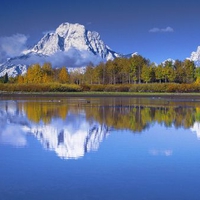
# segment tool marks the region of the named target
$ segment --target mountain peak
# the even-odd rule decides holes
[[[56,30],[55,33],[61,36],[61,37],[65,37],[69,34],[71,34],[77,32],[82,33],[82,35],[85,31],[85,27],[84,26],[77,23],[73,24],[66,22],[64,23],[63,23],[60,25],[59,26]]]
[[[86,30],[85,26],[77,23],[73,24],[66,22],[59,25],[56,30],[51,32],[44,35],[33,48],[28,49],[21,55],[12,59],[12,62],[6,62],[0,65],[0,76],[3,76],[7,71],[8,67],[10,71],[15,70],[16,72],[16,66],[29,66],[35,63],[43,64],[45,62],[51,62],[53,66],[65,66],[73,68],[83,67],[92,61],[95,65],[102,61],[112,60],[114,58],[123,56],[110,49],[106,44],[102,41],[99,33],[95,31]],[[21,58],[24,56],[28,56],[25,60]],[[11,72],[8,73],[11,74]]]
[[[111,50],[101,39],[99,33],[98,33],[94,31],[90,31],[86,30],[85,26],[78,24],[79,23],[72,24],[65,22],[58,26],[59,27],[55,30],[56,31],[51,33],[47,33],[29,52],[39,53],[40,54],[48,56],[52,55],[58,52],[62,51],[66,53],[71,49],[74,49],[80,51],[86,51],[92,53],[93,55],[101,57],[101,58],[106,60],[113,59],[118,56],[118,54]]]

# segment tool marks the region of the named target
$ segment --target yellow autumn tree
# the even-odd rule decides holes
[[[17,83],[19,84],[23,84],[24,82],[24,77],[21,75],[19,75],[17,79]]]
[[[69,74],[66,68],[67,67],[62,67],[60,71],[58,76],[58,80],[59,82],[64,84],[65,83],[69,83]]]
[[[41,69],[42,69],[43,77],[42,78],[42,82],[45,83],[53,82],[53,71],[51,63],[44,63]]]
[[[42,79],[43,75],[41,67],[39,64],[35,64],[31,66],[30,66],[27,71],[26,77],[25,78],[28,84],[29,83],[42,83]]]

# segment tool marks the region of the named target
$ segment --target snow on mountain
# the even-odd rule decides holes
[[[63,23],[57,28],[55,32],[51,33],[47,33],[30,51],[31,52],[37,53],[45,55],[52,55],[59,51],[63,51],[67,52],[71,49],[77,49],[81,51],[89,51],[93,53],[94,55],[98,55],[102,58],[107,60],[112,59],[120,55],[118,54],[113,51],[106,45],[104,43],[101,39],[99,33],[98,33],[94,31],[90,31],[86,30],[84,26],[76,23],[77,24]]]
[[[190,59],[192,62],[193,60],[196,66],[200,66],[200,47],[199,45],[196,52],[192,52],[190,58],[187,59]]]
[[[22,75],[26,73],[27,71],[27,65],[19,64],[15,64],[8,60],[8,61],[0,65],[0,77],[4,76],[7,73],[9,77],[15,77],[20,74],[22,74]]]
[[[53,65],[60,66],[67,65],[72,68],[77,67],[82,67],[93,61],[94,65],[101,61],[111,60],[117,57],[122,56],[109,48],[101,39],[99,33],[92,31],[87,30],[83,25],[77,24],[63,23],[53,32],[45,34],[43,38],[33,47],[23,52],[23,55],[13,58],[9,59],[5,62],[0,65],[0,76],[4,75],[7,72],[9,76],[15,76],[18,74],[25,73],[28,65],[29,66],[32,64],[37,63],[52,62]],[[26,59],[23,58],[26,57]]]

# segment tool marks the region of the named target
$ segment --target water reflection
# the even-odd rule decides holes
[[[97,150],[101,141],[106,137],[108,131],[105,126],[101,126],[97,123],[93,122],[94,123],[88,123],[85,119],[79,120],[78,118],[78,122],[72,123],[65,122],[58,119],[53,119],[50,124],[41,124],[33,126],[29,129],[29,132],[36,136],[36,137],[43,145],[46,149],[49,149],[55,151],[59,157],[64,158],[78,158],[83,156],[87,152]],[[69,118],[74,118],[75,122],[78,116],[69,116]]]
[[[156,149],[150,149],[149,152],[150,155],[157,156],[161,156],[159,155],[164,156],[172,156],[173,152],[173,150],[169,149],[162,150]]]
[[[54,150],[60,158],[78,158],[83,156],[87,152],[97,150],[101,141],[107,136],[108,132],[108,128],[104,125],[100,124],[94,120],[87,121],[83,110],[77,113],[69,112],[69,113],[65,110],[63,106],[58,106],[55,104],[44,102],[32,102],[2,101],[0,104],[0,117],[1,121],[0,138],[0,142],[16,146],[24,146],[27,144],[26,135],[28,134],[32,134],[41,142],[45,149]]]
[[[25,130],[24,132],[24,127],[27,126],[29,126],[29,123],[25,115],[23,115],[20,111],[19,113],[18,105],[15,101],[11,101],[5,102],[7,101],[2,101],[0,104],[0,143],[4,143],[12,145],[17,147],[21,147],[26,145],[27,144],[26,135],[27,134]]]
[[[107,100],[99,98],[100,99],[91,99],[88,101],[85,99],[73,99],[54,101],[47,99],[40,100],[40,101],[32,99],[24,101],[20,100],[0,100],[0,143],[9,144],[18,147],[22,147],[27,145],[27,135],[34,135],[41,143],[45,149],[55,151],[58,156],[65,159],[72,158],[81,158],[86,152],[95,151],[99,148],[100,144],[112,130],[129,130],[133,133],[139,133],[149,128],[156,123],[169,127],[174,126],[176,129],[182,127],[186,129],[190,129],[197,134],[197,137],[200,138],[200,109],[197,105],[193,106],[181,105],[173,102],[166,104],[163,102],[153,104],[148,102],[143,103],[137,99],[107,99]],[[171,156],[174,152],[170,149],[150,149],[148,154],[155,156],[160,155]]]
[[[195,132],[197,136],[198,140],[200,140],[200,123],[199,122],[195,122],[192,128],[191,127],[191,131]]]

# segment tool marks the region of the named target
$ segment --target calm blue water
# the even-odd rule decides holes
[[[114,104],[109,107],[96,101],[90,105],[66,102],[62,103],[45,101],[21,100],[0,100],[0,200],[34,200],[38,199],[45,200],[60,200],[64,199],[75,200],[134,200],[178,200],[200,200],[200,194],[200,124],[198,120],[199,109],[195,106],[184,107],[174,105],[167,107],[156,105],[156,107],[133,106],[129,108],[125,105],[119,108]],[[127,123],[128,118],[132,119]]]

